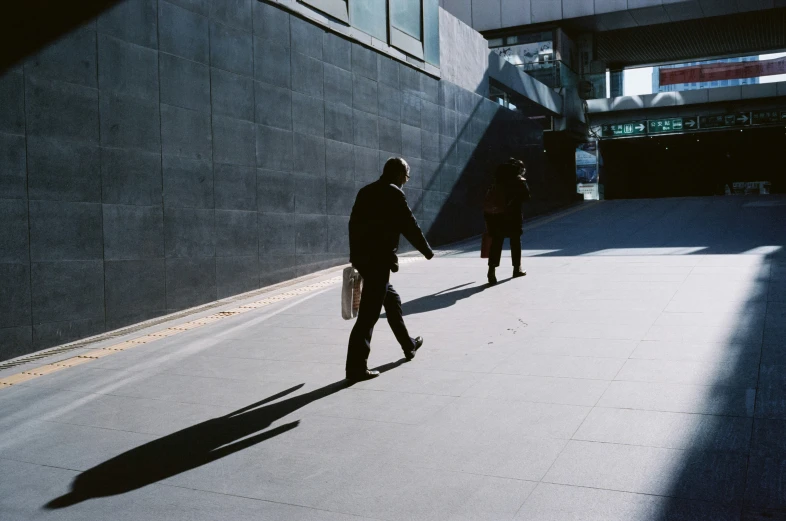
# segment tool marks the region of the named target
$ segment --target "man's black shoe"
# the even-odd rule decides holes
[[[372,379],[378,377],[380,374],[380,372],[375,370],[368,370],[368,369],[362,372],[356,372],[346,373],[346,379],[350,381],[357,382]]]
[[[422,346],[423,342],[423,336],[419,336],[414,339],[414,347],[410,350],[405,350],[405,356],[408,361],[411,361],[415,356],[417,350]]]

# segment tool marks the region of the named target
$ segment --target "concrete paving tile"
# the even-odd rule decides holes
[[[739,521],[739,508],[698,501],[683,500],[665,497],[580,487],[540,483],[517,514],[514,521],[627,521],[631,520],[646,521],[686,521],[710,519],[714,521]]]
[[[624,381],[677,383],[701,385],[722,385],[744,387],[756,387],[759,369],[759,360],[756,356],[747,359],[727,360],[710,363],[689,361],[631,359],[625,362],[622,368],[616,376],[615,380]]]
[[[527,353],[517,353],[508,358],[498,365],[492,372],[500,374],[508,374],[573,378],[582,378],[600,380],[613,380],[625,363],[623,359],[544,355],[535,355]]]
[[[743,308],[743,313],[733,314],[707,313],[664,313],[655,321],[653,325],[662,326],[690,326],[713,327],[752,327],[761,326],[764,321],[764,316],[760,314],[746,313]]]
[[[753,424],[753,429],[751,437],[751,451],[765,455],[782,454],[786,454],[786,421],[773,419],[755,418]]]
[[[773,387],[760,387],[756,393],[756,402],[755,417],[760,418],[786,419],[786,390],[781,386]]]
[[[655,325],[643,336],[643,340],[659,340],[698,343],[735,343],[760,344],[763,339],[763,330],[762,326],[754,327],[715,327],[693,326],[671,326]]]
[[[463,372],[441,371],[418,368],[416,358],[414,362],[402,365],[378,378],[356,384],[352,387],[359,389],[396,392],[407,392],[415,394],[427,394],[449,396],[460,396],[466,393],[480,378],[480,374]],[[376,365],[369,363],[370,368]]]
[[[0,458],[0,475],[7,476],[14,476],[14,479],[0,479],[0,510],[5,518],[16,520],[42,519],[41,507],[49,501],[67,493],[69,489],[68,485],[78,473],[75,471],[20,462]]]
[[[566,338],[554,337],[536,337],[521,341],[515,340],[517,349],[536,355],[546,355],[580,357],[615,358],[628,358],[635,349],[638,342],[634,340],[618,339]]]
[[[490,374],[479,377],[477,383],[463,393],[462,396],[495,399],[511,401],[523,401],[558,404],[573,405],[594,406],[606,390],[609,382],[594,380],[546,377]]]
[[[330,417],[360,419],[381,422],[413,424],[420,424],[427,421],[455,399],[449,396],[443,396],[388,392],[359,389],[349,389],[340,394],[327,397],[312,405],[306,410],[311,414]]]
[[[767,307],[767,303],[763,301],[733,300],[721,300],[710,297],[691,297],[689,298],[675,299],[669,302],[663,311],[679,313],[682,312],[686,313],[697,312],[727,314],[733,314],[738,313],[743,309],[748,313],[756,315],[764,313]]]
[[[546,482],[632,492],[737,504],[742,498],[747,456],[733,453],[692,451],[576,441],[570,441],[543,480]]]
[[[692,449],[722,451],[747,451],[750,437],[751,419],[745,418],[623,409],[612,409],[597,407],[592,410],[573,436],[575,440],[678,449]]]
[[[782,515],[784,505],[786,505],[786,491],[783,485],[786,475],[786,455],[781,453],[773,454],[751,454],[749,464],[747,485],[745,491],[745,501],[748,508],[756,509],[773,510],[769,515],[764,515],[760,518],[776,518]]]
[[[707,343],[692,343],[669,341],[648,340],[640,342],[629,357],[633,359],[650,360],[665,360],[699,362],[706,364],[730,364],[742,360],[759,359],[761,348],[755,344],[735,344],[721,343],[717,344]]]
[[[23,429],[16,433],[13,439],[0,442],[0,459],[7,459],[35,464],[84,471],[112,457],[154,439],[153,435],[43,421],[33,421],[24,424]]]
[[[679,412],[703,414],[719,414],[735,416],[752,416],[756,394],[755,390],[739,387],[717,386],[702,386],[666,383],[628,382],[615,381],[610,384],[607,390],[596,404],[600,407],[621,408],[673,412]]]
[[[573,338],[591,338],[614,339],[633,339],[638,340],[642,338],[649,328],[649,325],[626,325],[571,323],[558,323],[554,322],[538,330],[535,328],[527,328],[524,332],[533,336],[539,336]]]

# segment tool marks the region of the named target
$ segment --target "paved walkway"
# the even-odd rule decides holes
[[[407,262],[392,280],[404,299],[408,327],[426,340],[416,359],[406,364],[384,320],[376,328],[370,365],[385,371],[379,378],[348,387],[342,379],[346,342],[352,323],[340,319],[339,292],[333,273],[54,356],[0,371],[0,404],[0,519],[12,521],[35,519],[114,520],[211,520],[592,521],[713,520],[782,518],[786,502],[786,253],[786,197],[605,201],[525,232],[526,278],[511,280],[505,264],[499,286],[485,287],[485,269],[474,242],[435,259]]]

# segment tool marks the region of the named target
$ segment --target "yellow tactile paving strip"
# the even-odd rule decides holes
[[[32,379],[107,356],[117,352],[124,351],[168,337],[211,324],[226,318],[252,311],[316,291],[342,282],[342,276],[337,276],[325,280],[280,293],[255,301],[248,302],[233,308],[217,312],[207,316],[171,326],[165,329],[127,340],[111,345],[93,349],[76,356],[0,378],[0,390]],[[421,259],[415,257],[400,259],[400,263],[410,263]]]

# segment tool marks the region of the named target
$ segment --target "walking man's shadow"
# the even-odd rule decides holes
[[[299,420],[284,424],[264,432],[260,432],[278,420],[315,401],[324,398],[350,386],[350,381],[342,380],[318,389],[277,402],[271,403],[302,388],[304,384],[300,384],[222,417],[209,420],[155,440],[130,450],[83,472],[75,478],[70,492],[51,501],[45,505],[45,509],[57,509],[67,507],[89,499],[125,493],[176,475],[224,457],[284,433],[298,426]],[[404,359],[375,368],[381,372],[386,372],[402,364]]]
[[[475,295],[489,288],[489,284],[483,284],[478,286],[466,287],[474,282],[470,282],[442,290],[433,294],[417,298],[406,302],[402,304],[402,310],[404,315],[411,315],[428,312],[449,307],[454,305],[459,301]],[[505,283],[511,278],[498,281],[497,285]],[[381,317],[387,317],[383,313]]]

